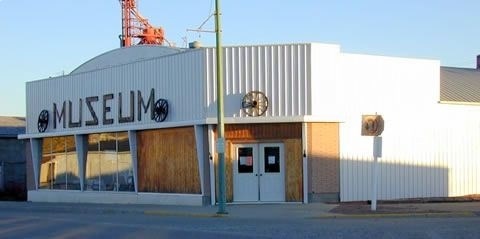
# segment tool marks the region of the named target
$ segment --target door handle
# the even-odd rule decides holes
[[[263,174],[260,174],[260,176],[263,176]]]

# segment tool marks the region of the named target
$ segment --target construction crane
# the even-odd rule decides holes
[[[147,19],[140,15],[135,0],[119,0],[122,8],[122,34],[119,36],[120,40],[121,47],[129,47],[133,45],[146,44],[162,45],[167,42],[164,36],[164,32],[163,28],[159,27],[154,27],[149,23]]]

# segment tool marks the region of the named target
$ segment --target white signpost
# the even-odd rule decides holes
[[[382,156],[382,137],[380,136],[383,131],[384,127],[384,123],[383,119],[381,115],[362,115],[362,127],[361,136],[373,136],[373,148],[372,181],[372,186],[371,209],[372,211],[376,211],[377,205],[377,201],[378,167],[378,158]]]
[[[376,211],[377,201],[377,195],[378,175],[378,158],[383,156],[382,155],[382,137],[380,136],[374,136],[373,139],[373,156],[374,160],[373,165],[373,170],[372,189],[371,211]]]

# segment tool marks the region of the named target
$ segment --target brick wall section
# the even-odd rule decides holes
[[[309,191],[314,194],[335,193],[339,193],[339,171],[340,167],[339,154],[339,123],[308,123],[307,127],[308,133],[308,155],[310,167],[309,173],[311,181]]]

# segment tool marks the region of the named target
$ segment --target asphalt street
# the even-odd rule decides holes
[[[329,207],[328,205],[318,205],[305,208],[301,205],[237,205],[229,207],[231,214],[224,216],[218,216],[214,213],[208,213],[216,208],[202,207],[152,207],[158,210],[153,212],[151,206],[80,204],[59,204],[12,203],[4,204],[0,203],[0,238],[334,238],[480,238],[480,217],[475,214],[447,214],[415,216],[368,217],[313,217],[309,215],[299,216],[309,209]],[[253,213],[253,209],[262,207],[267,210],[255,210],[261,214],[270,214],[263,216]],[[250,217],[245,215],[239,216],[233,215],[241,211],[249,213]],[[280,213],[269,213],[268,210],[284,210]],[[196,213],[187,213],[196,209]],[[184,213],[174,213],[173,208],[178,212]],[[292,217],[287,216],[292,213]]]

